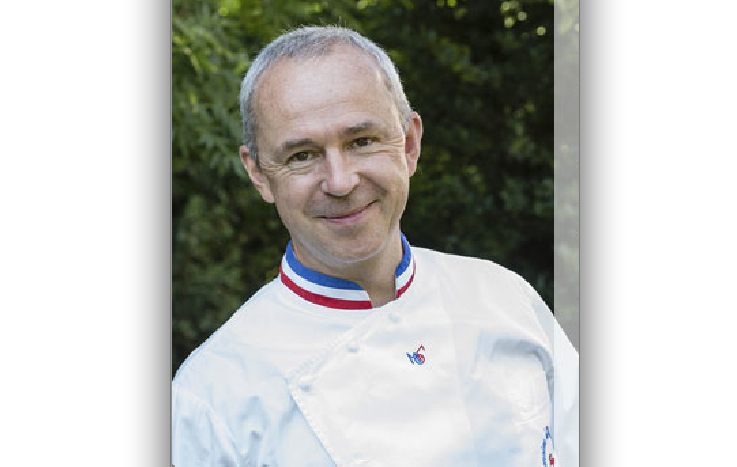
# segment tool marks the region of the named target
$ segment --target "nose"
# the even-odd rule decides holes
[[[325,170],[323,178],[321,182],[321,189],[327,194],[338,197],[347,196],[359,183],[359,177],[348,155],[339,150],[331,151],[326,154],[325,161]]]

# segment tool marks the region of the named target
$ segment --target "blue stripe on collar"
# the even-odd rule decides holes
[[[334,277],[323,274],[308,268],[300,263],[294,254],[291,239],[287,246],[285,257],[291,269],[297,274],[303,278],[313,283],[320,285],[339,289],[350,290],[363,290],[361,286],[354,282],[349,280]]]
[[[371,309],[371,303],[367,293],[361,286],[352,281],[326,275],[308,268],[299,262],[294,253],[291,240],[287,246],[280,271],[281,280],[287,287],[300,296],[311,302],[332,308],[347,309]],[[414,264],[410,246],[404,234],[400,233],[403,251],[403,256],[395,271],[395,283],[398,299],[410,285],[414,276]]]
[[[412,258],[410,246],[404,234],[400,232],[402,244],[403,252],[403,257],[395,271],[395,276],[397,277],[401,276],[409,266]]]

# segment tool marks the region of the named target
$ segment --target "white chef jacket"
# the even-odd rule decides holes
[[[397,300],[372,310],[368,294],[353,282],[324,275],[300,265],[289,246],[282,261],[279,277],[262,288],[184,362],[174,379],[172,394],[172,461],[177,467],[198,466],[360,466],[383,467],[406,466],[578,466],[578,355],[541,298],[524,279],[492,262],[410,247],[403,235],[404,256],[396,271]]]

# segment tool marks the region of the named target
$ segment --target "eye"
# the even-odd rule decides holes
[[[351,147],[356,148],[361,148],[366,147],[373,143],[374,142],[374,138],[368,137],[363,137],[355,139],[351,143]]]
[[[312,156],[313,155],[311,152],[307,151],[301,151],[291,155],[287,160],[288,163],[297,162],[305,162],[309,160]]]

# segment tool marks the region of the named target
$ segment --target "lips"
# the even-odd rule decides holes
[[[325,215],[317,216],[319,217],[332,222],[342,223],[351,222],[360,219],[375,202],[373,201],[362,207],[355,209],[347,211],[335,213],[330,213]]]

